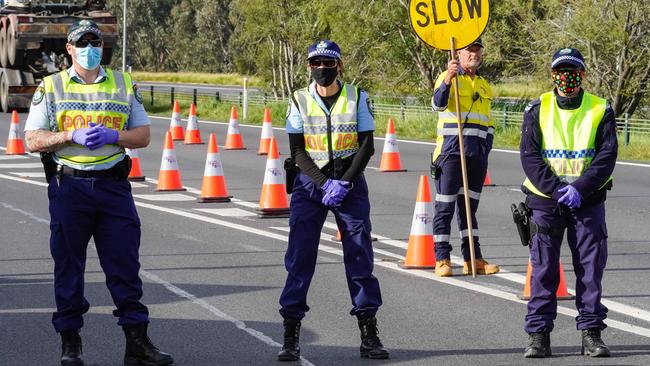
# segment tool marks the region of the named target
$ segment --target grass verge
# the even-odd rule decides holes
[[[167,72],[146,72],[137,71],[132,72],[133,80],[142,81],[178,83],[199,84],[209,84],[231,86],[239,86],[243,85],[243,80],[244,76],[239,74],[221,74],[201,73],[181,72],[177,73]],[[264,87],[266,85],[260,78],[253,76],[248,76],[248,85],[251,87]]]

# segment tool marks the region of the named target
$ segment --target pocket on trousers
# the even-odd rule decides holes
[[[607,245],[608,233],[605,225],[604,223],[601,227],[601,237],[599,245],[600,245],[599,249],[598,260],[599,264],[603,269],[606,265],[606,264],[608,256],[608,243]]]
[[[541,234],[538,233],[533,236],[531,240],[530,253],[530,259],[532,263],[538,265],[542,265],[549,262],[548,258],[551,245],[550,240],[551,240],[549,235]]]

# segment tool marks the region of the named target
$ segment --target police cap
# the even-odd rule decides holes
[[[562,48],[556,52],[553,56],[551,67],[553,69],[558,69],[563,67],[572,68],[577,68],[582,70],[586,69],[585,61],[581,53],[577,49],[571,48]]]
[[[308,47],[308,53],[307,60],[317,56],[324,57],[339,59],[341,58],[341,51],[339,46],[335,42],[328,40],[320,40]]]
[[[88,33],[95,34],[98,38],[102,39],[102,33],[98,25],[94,21],[86,19],[82,19],[74,22],[69,29],[67,37],[68,42],[72,43],[76,42],[84,35]]]

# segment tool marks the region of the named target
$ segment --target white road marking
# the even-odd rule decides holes
[[[256,213],[244,210],[237,208],[223,208],[221,209],[194,209],[194,210],[225,217],[247,217],[256,216]]]
[[[526,302],[518,299],[511,293],[485,286],[452,278],[443,278],[435,276],[431,271],[403,270],[398,267],[396,263],[386,262],[378,262],[377,265],[405,273],[415,275],[439,282],[486,294],[521,304],[526,304]],[[137,206],[171,214],[214,224],[286,242],[289,237],[271,232],[214,218],[174,209],[136,201]],[[610,310],[641,320],[649,322],[648,312],[634,307],[609,300],[604,300]],[[650,338],[650,329],[619,321],[609,319],[605,321],[610,327],[631,333]],[[42,186],[47,184],[24,179],[18,178],[0,174],[1,178]],[[573,309],[558,305],[558,313],[574,317],[578,313]],[[321,244],[319,250],[338,255],[342,255],[342,250]],[[378,239],[385,243],[389,238],[374,234]],[[504,271],[507,276],[501,276],[506,279],[512,278],[514,274]],[[460,258],[455,257],[453,260],[456,264]],[[391,253],[394,257],[404,257]],[[335,224],[325,223],[329,227]],[[398,243],[404,242],[394,241]]]
[[[160,193],[158,194],[134,194],[133,197],[142,199],[150,201],[195,201],[196,198],[188,195],[176,193]]]
[[[28,156],[22,155],[0,155],[0,160],[13,160],[24,159],[28,159]]]
[[[9,174],[15,175],[20,177],[29,178],[44,178],[45,176],[45,172],[9,172]]]
[[[134,182],[129,182],[132,188],[143,188],[150,187],[147,185],[142,183]]]
[[[38,162],[40,163],[10,163],[0,164],[0,169],[27,169],[38,168],[42,169],[43,167],[42,163]]]

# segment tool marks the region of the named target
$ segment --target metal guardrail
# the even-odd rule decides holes
[[[192,93],[176,92],[174,86],[168,91],[160,91],[156,92],[154,86],[150,86],[149,91],[150,103],[152,103],[156,94],[170,97],[170,105],[175,100],[193,101],[197,105],[199,100],[211,100],[221,103],[231,103],[242,107],[246,98],[248,105],[265,105],[271,103],[288,103],[290,98],[276,98],[265,93],[248,93],[245,99],[242,91],[222,92],[210,92],[194,88]],[[373,114],[380,116],[390,116],[404,121],[408,119],[428,117],[432,118],[432,122],[437,122],[437,113],[433,112],[430,106],[409,104],[403,103],[395,104],[373,103]],[[631,135],[650,135],[650,119],[630,118],[627,114],[617,119],[617,129],[623,135],[625,145],[629,144]],[[513,111],[505,109],[492,109],[492,115],[496,126],[503,128],[519,127],[523,120],[523,112]]]

